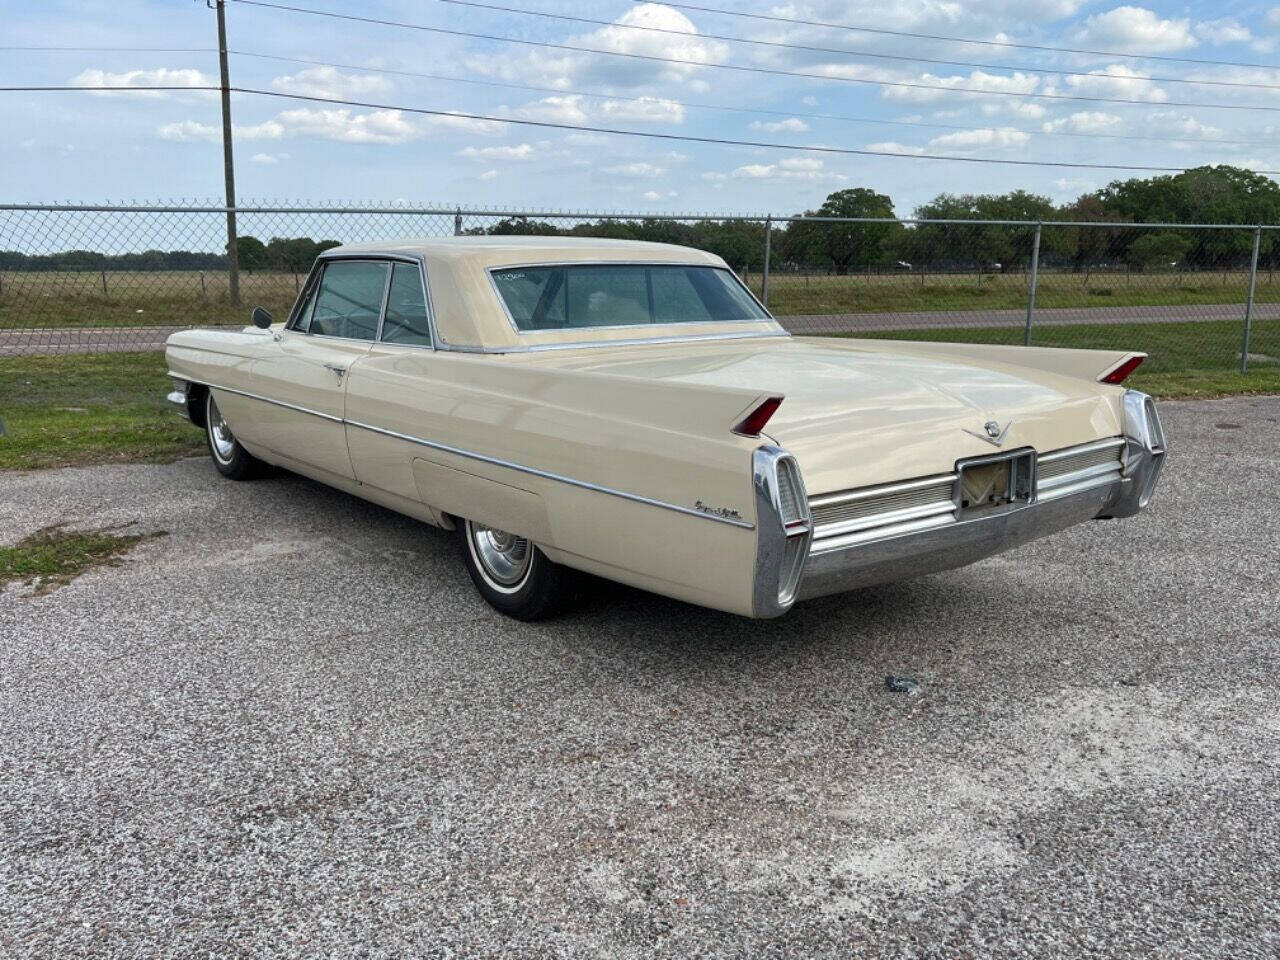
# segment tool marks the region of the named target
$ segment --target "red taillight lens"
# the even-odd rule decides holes
[[[779,407],[783,399],[782,397],[769,397],[761,403],[746,417],[733,428],[734,433],[752,437],[759,436],[764,429],[770,419]]]
[[[1101,382],[1111,384],[1120,384],[1138,368],[1145,361],[1145,356],[1139,355],[1128,359],[1101,378]]]

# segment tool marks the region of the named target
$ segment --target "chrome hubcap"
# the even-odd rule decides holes
[[[486,577],[501,587],[512,587],[521,583],[528,573],[532,560],[533,548],[528,539],[500,530],[469,522],[469,534],[473,549],[473,554]]]
[[[232,459],[234,452],[235,439],[211,394],[210,395],[207,410],[207,418],[210,438],[214,456],[224,463],[228,463]]]

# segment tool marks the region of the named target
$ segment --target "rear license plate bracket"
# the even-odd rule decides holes
[[[1034,499],[1036,458],[1035,451],[1029,447],[1014,451],[958,461],[956,467],[955,503],[960,517],[1011,509],[1031,503]]]

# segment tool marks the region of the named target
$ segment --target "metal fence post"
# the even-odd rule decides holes
[[[1030,346],[1032,340],[1033,318],[1035,305],[1038,276],[1038,265],[1041,241],[1042,224],[1038,222],[1035,229],[1031,260],[1028,298],[1026,310],[1024,345]]]
[[[767,216],[765,220],[764,252],[762,276],[761,302],[767,309],[768,305],[770,270],[771,250],[771,227],[772,223],[771,216]]]
[[[461,209],[457,207],[454,220],[454,236],[461,236],[463,232],[463,222]]]
[[[1260,224],[1255,228],[1251,259],[1250,275],[1245,309],[1240,366],[1241,375],[1247,374],[1248,364],[1248,356],[1250,347],[1252,314],[1254,305],[1258,263],[1262,228]]]

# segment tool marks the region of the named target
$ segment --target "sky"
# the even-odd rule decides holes
[[[306,15],[229,1],[227,8],[231,84],[266,91],[388,105],[384,110],[242,94],[233,95],[237,191],[241,203],[367,201],[396,204],[614,212],[795,213],[817,207],[832,190],[864,186],[889,195],[902,217],[940,193],[997,193],[1021,187],[1063,203],[1116,179],[1150,173],[942,161],[915,155],[1189,167],[1213,162],[1280,171],[1280,6],[1247,2],[1122,4],[1076,0],[794,0],[689,0],[695,4],[783,19],[751,19],[664,5],[603,0],[481,0],[490,4],[600,21],[602,25],[424,0],[278,0],[291,5],[441,28],[632,54],[615,57]],[[220,102],[216,92],[0,93],[0,202],[222,201]],[[216,14],[201,0],[57,0],[25,5],[10,0],[0,30],[2,47],[166,48],[146,51],[4,50],[0,55],[2,85],[217,85]],[[786,145],[786,150],[627,137],[449,116],[456,113]],[[1054,48],[1046,50],[903,37],[799,24],[796,19]],[[804,145],[872,150],[887,156],[856,156],[804,151]],[[1037,94],[1129,99],[1131,105],[1037,98]],[[423,116],[390,107],[416,107],[444,113]]]

